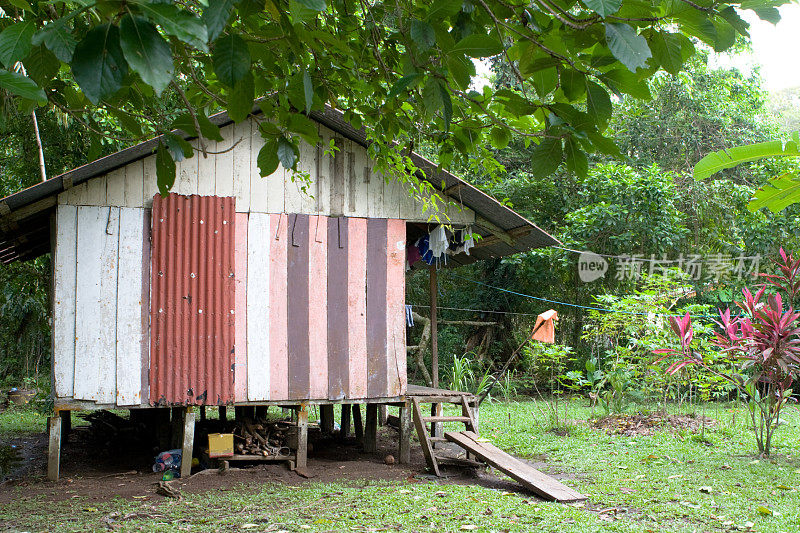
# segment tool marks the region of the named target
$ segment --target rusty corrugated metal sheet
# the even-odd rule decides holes
[[[150,404],[224,404],[234,401],[233,373],[234,347],[234,198],[171,195],[165,198],[155,195],[152,214],[151,349],[150,372]]]

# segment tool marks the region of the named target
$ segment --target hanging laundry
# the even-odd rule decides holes
[[[412,305],[406,303],[405,308],[406,322],[408,327],[414,327],[413,312]]]
[[[426,264],[431,265],[434,263],[435,259],[430,249],[428,236],[423,236],[418,239],[415,244],[418,249],[421,258]]]
[[[443,225],[439,225],[429,234],[429,243],[430,249],[434,257],[439,258],[445,253],[449,245],[445,228]]]
[[[554,321],[558,319],[557,311],[551,309],[539,315],[538,314],[532,335],[532,339],[542,342],[551,344],[555,342],[554,329]]]
[[[467,237],[463,242],[463,251],[466,255],[470,255],[469,250],[475,246],[475,244],[472,233],[472,228],[468,228],[462,231],[462,235],[466,235]]]
[[[409,265],[413,265],[422,259],[419,249],[415,244],[413,244],[407,247],[407,260]]]
[[[456,230],[453,237],[453,241],[450,245],[447,251],[450,255],[456,255],[462,252],[469,256],[469,250],[476,245],[472,236],[472,232],[470,228]]]

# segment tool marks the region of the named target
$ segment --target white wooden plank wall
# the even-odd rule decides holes
[[[260,178],[257,161],[258,153],[263,145],[256,120],[251,120],[221,128],[223,142],[205,141],[209,157],[203,157],[197,141],[192,141],[195,151],[194,157],[176,163],[176,180],[172,191],[179,194],[235,196],[237,212],[277,213],[297,213],[403,219],[418,222],[426,222],[430,219],[420,204],[407,194],[408,184],[385,180],[369,159],[366,149],[320,125],[320,145],[314,148],[303,141],[300,145],[299,171],[310,173],[312,181],[304,193],[302,181],[280,166],[272,176]],[[152,197],[158,192],[155,168],[155,156],[151,156],[67,190],[58,197],[61,204],[130,207],[152,207]],[[324,154],[331,139],[336,139],[341,156],[344,179],[337,188],[334,184],[334,157]],[[452,223],[467,224],[475,222],[474,213],[468,209],[460,210],[452,199],[446,211]],[[341,201],[342,213],[337,211]]]
[[[54,361],[56,397],[92,401],[102,404],[137,405],[142,403],[143,362],[149,344],[144,315],[147,311],[144,300],[146,277],[142,271],[149,244],[145,234],[147,211],[142,208],[123,208],[108,206],[76,206],[62,205],[57,208],[57,242],[55,266]]]
[[[148,312],[143,307],[143,267],[145,214],[144,209],[121,209],[119,226],[118,285],[116,304],[117,311],[116,330],[116,372],[117,390],[116,405],[137,405],[142,403],[141,391],[142,385],[142,353],[146,346],[147,332],[143,330],[143,312]]]
[[[268,400],[270,396],[270,351],[269,328],[270,304],[269,300],[270,260],[270,215],[263,213],[251,213],[248,222],[247,255],[248,255],[247,294],[259,296],[247,298],[247,383],[248,397],[250,401]]]
[[[73,397],[75,361],[75,311],[77,258],[77,207],[70,205],[58,205],[56,212],[56,248],[53,260],[54,270],[53,342],[54,350],[53,356],[54,376],[55,380],[53,386],[56,397]]]

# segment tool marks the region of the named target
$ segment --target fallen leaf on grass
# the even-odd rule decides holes
[[[247,523],[240,525],[240,529],[250,529],[259,527],[259,525],[258,524],[250,523]]]
[[[774,514],[772,510],[764,506],[758,506],[756,510],[760,515],[765,516],[771,516]]]
[[[478,529],[478,526],[473,524],[465,524],[460,527],[460,530],[469,531],[473,530]]]

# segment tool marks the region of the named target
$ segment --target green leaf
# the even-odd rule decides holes
[[[191,158],[193,156],[194,150],[191,144],[182,137],[171,133],[164,134],[164,139],[167,148],[172,158],[175,162],[179,162],[187,158]]]
[[[295,113],[290,115],[287,123],[287,127],[291,132],[299,134],[309,145],[314,146],[318,145],[320,139],[319,137],[318,124],[311,120],[306,115]]]
[[[427,51],[435,44],[436,38],[434,30],[432,26],[426,22],[415,19],[411,21],[410,35],[412,40],[421,51]]]
[[[620,68],[612,70],[598,77],[617,93],[624,93],[643,100],[648,100],[652,98],[648,85],[646,81],[640,80],[638,76],[629,70]]]
[[[260,148],[257,158],[257,163],[259,168],[260,176],[265,177],[270,176],[276,172],[280,163],[277,154],[277,147],[275,139],[270,139]]]
[[[223,141],[219,126],[218,126],[211,122],[209,118],[201,111],[197,110],[196,113],[196,117],[200,127],[202,136],[208,139],[218,141]]]
[[[254,80],[252,73],[248,72],[234,87],[228,96],[228,105],[227,110],[230,117],[234,122],[238,123],[245,120],[252,110],[254,98]]]
[[[22,21],[14,24],[4,29],[0,34],[0,62],[8,68],[13,67],[16,62],[21,60],[29,54],[32,46],[32,41],[36,27],[32,21]]]
[[[588,174],[588,159],[585,153],[581,150],[577,141],[571,136],[566,139],[565,146],[566,166],[568,171],[572,172],[580,178],[585,178]]]
[[[325,0],[297,0],[298,3],[309,9],[314,11],[321,12],[326,11],[327,7]]]
[[[387,95],[387,99],[390,99],[404,92],[408,88],[414,85],[421,76],[419,73],[414,73],[401,78],[396,82],[394,84],[390,90]]]
[[[61,62],[70,63],[77,43],[72,34],[63,29],[63,25],[59,25],[55,23],[50,23],[35,34],[32,40],[33,45],[44,44]]]
[[[152,23],[159,25],[166,34],[173,36],[185,43],[203,52],[208,52],[208,29],[202,20],[190,12],[170,3],[160,3],[155,1],[138,4],[141,11]]]
[[[101,100],[114,94],[119,90],[128,71],[128,66],[120,46],[119,28],[110,24],[104,24],[91,29],[77,46],[71,64],[74,77],[80,88],[91,102],[96,104]]]
[[[175,162],[164,144],[160,142],[156,154],[156,172],[159,191],[162,196],[166,196],[174,184],[176,176],[176,166]]]
[[[305,109],[306,113],[310,113],[312,108],[313,100],[314,93],[312,80],[310,75],[308,71],[304,69],[303,72],[303,87],[304,93]]]
[[[496,39],[488,35],[482,34],[472,34],[459,41],[451,51],[451,53],[463,53],[471,57],[477,58],[494,56],[502,52],[503,48],[502,44]]]
[[[34,101],[43,106],[47,102],[47,98],[43,90],[31,79],[19,73],[0,69],[0,87],[11,93],[26,99]]]
[[[597,118],[599,123],[605,125],[612,115],[612,104],[609,96],[605,89],[595,82],[589,81],[586,86],[587,92],[587,113]]]
[[[428,21],[438,21],[458,13],[462,9],[463,0],[436,0],[435,2],[431,2],[431,7],[426,17]]]
[[[570,68],[565,68],[560,72],[561,83],[561,87],[568,100],[572,102],[579,100],[583,95],[586,89],[586,79],[585,75],[578,71]]]
[[[686,60],[694,53],[694,46],[688,38],[681,34],[676,34],[658,31],[654,33],[649,42],[650,48],[653,54],[655,61],[667,72],[674,75],[678,74]]]
[[[41,86],[45,86],[52,82],[56,75],[60,67],[60,63],[56,56],[43,45],[33,47],[30,53],[23,61],[28,76]]]
[[[558,84],[558,70],[554,67],[549,67],[551,68],[539,69],[532,73],[529,78],[537,94],[541,98],[543,98],[555,90]]]
[[[736,31],[738,33],[746,37],[749,37],[749,23],[742,19],[734,8],[730,6],[720,11],[719,15],[727,21]]]
[[[562,142],[560,138],[551,138],[549,137],[542,140],[542,142],[537,146],[533,150],[530,163],[530,169],[533,176],[542,178],[547,177],[555,172],[560,164],[562,159]]]
[[[652,55],[646,40],[642,37],[630,26],[626,24],[605,23],[606,35],[606,39],[610,52],[633,73],[639,68],[644,67],[647,61]]]
[[[276,151],[277,157],[281,164],[286,169],[293,169],[297,160],[297,155],[295,145],[284,137],[278,139]]]
[[[583,0],[587,8],[595,12],[604,18],[617,12],[620,8],[622,4],[622,0]]]
[[[800,202],[800,179],[794,174],[787,173],[770,179],[767,183],[756,191],[753,197],[748,204],[748,210],[754,212],[765,207],[774,213],[778,213],[790,205]]]
[[[754,161],[770,157],[800,156],[800,151],[794,140],[785,144],[780,141],[769,141],[735,147],[726,150],[710,153],[699,161],[694,168],[694,179],[703,180],[722,170],[732,168],[742,163]]]
[[[470,87],[472,78],[475,74],[475,68],[474,63],[463,54],[449,54],[445,56],[445,61],[448,71],[456,85],[460,90],[465,90]]]
[[[144,82],[153,88],[158,97],[172,80],[174,72],[174,65],[170,47],[152,24],[144,18],[125,15],[120,22],[120,42],[123,53],[131,69],[138,73]]]
[[[773,7],[761,7],[763,8],[752,9],[760,19],[771,23],[776,26],[781,19],[781,15],[777,8]]]
[[[490,133],[490,142],[493,148],[498,149],[502,149],[507,147],[510,142],[512,137],[510,131],[506,128],[498,126],[494,126]]]
[[[442,104],[441,95],[439,88],[438,83],[434,77],[429,77],[423,89],[423,101],[426,113],[430,116],[434,116],[435,114],[440,108]]]
[[[246,43],[243,39],[236,35],[231,34],[222,37],[216,42],[212,58],[215,72],[219,80],[224,84],[230,87],[234,87],[239,80],[243,79],[250,70],[251,62],[250,53]]]
[[[208,41],[214,41],[220,35],[230,19],[234,5],[234,0],[211,0],[203,11],[201,18],[207,29]]]
[[[452,119],[452,114],[453,112],[451,96],[449,92],[445,86],[440,81],[438,84],[440,94],[440,98],[442,102],[443,117],[445,121],[445,131],[449,132]]]

